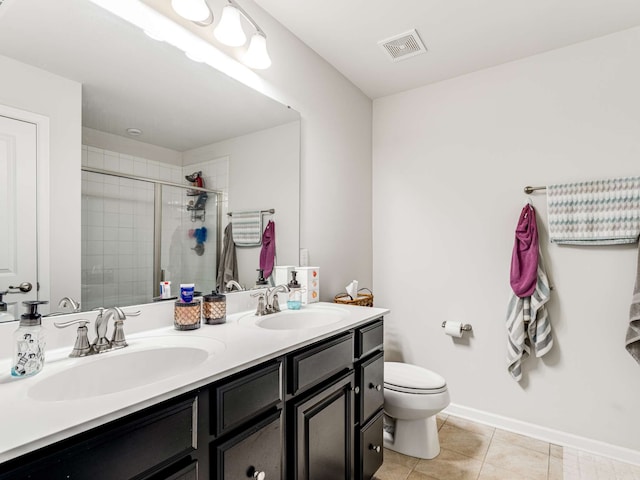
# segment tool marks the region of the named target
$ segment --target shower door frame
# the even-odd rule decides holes
[[[162,185],[180,188],[186,190],[194,190],[216,195],[216,272],[219,267],[221,252],[221,237],[222,229],[221,224],[223,192],[202,187],[198,187],[190,185],[183,185],[178,183],[107,170],[85,166],[82,166],[82,171],[123,178],[150,183],[154,185],[154,231],[153,272],[153,296],[156,297],[160,296],[160,283],[162,279],[161,251],[162,207]]]

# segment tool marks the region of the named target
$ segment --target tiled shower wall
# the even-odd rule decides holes
[[[82,181],[82,308],[87,309],[103,306],[128,305],[150,302],[153,295],[153,220],[154,184],[83,171]],[[186,206],[191,197],[187,197],[185,190],[173,187],[163,187],[162,256],[162,264],[167,280],[171,280],[176,295],[180,283],[195,282],[198,289],[210,290],[215,283],[215,200],[212,195],[208,201],[205,222],[191,222]],[[228,182],[228,163],[227,158],[185,168],[88,146],[82,146],[82,165],[184,184],[188,184],[183,177],[195,170],[202,170],[206,187],[223,190],[225,201]],[[204,226],[209,230],[204,255],[198,257],[193,249],[196,240],[189,238],[189,230]]]

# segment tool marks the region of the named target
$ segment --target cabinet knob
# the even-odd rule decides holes
[[[370,389],[375,389],[376,391],[380,391],[382,390],[382,386],[379,384],[370,383],[369,386]]]
[[[372,450],[376,452],[376,453],[380,453],[381,449],[382,448],[378,445],[369,444],[369,450]]]
[[[264,471],[260,471],[256,470],[253,475],[253,478],[257,480],[265,480],[266,476],[266,474]]]
[[[360,393],[360,389],[359,386],[355,386],[354,390],[355,394],[359,394]]]

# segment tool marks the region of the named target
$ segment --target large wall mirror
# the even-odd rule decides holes
[[[206,292],[215,288],[222,233],[235,212],[261,211],[262,229],[270,219],[275,222],[277,264],[296,264],[299,250],[299,184],[300,118],[297,112],[201,63],[195,62],[168,44],[154,40],[135,27],[86,0],[6,0],[0,3],[0,56],[81,84],[81,125],[71,126],[78,129],[77,168],[82,174],[67,179],[71,187],[81,181],[81,218],[65,218],[81,236],[81,252],[64,251],[64,239],[52,234],[50,257],[65,256],[68,267],[81,269],[81,285],[66,285],[68,292],[80,292],[82,310],[111,305],[123,306],[150,302],[157,295],[159,279],[171,280],[174,295],[180,283],[196,283],[196,289]],[[249,289],[256,283],[260,246],[236,248],[240,284]],[[0,102],[12,108],[12,92],[4,88]],[[17,305],[22,300],[17,294],[5,297],[10,305]],[[51,291],[61,296],[66,286],[56,285]],[[62,278],[51,264],[50,279]],[[6,73],[14,64],[5,62],[0,78]],[[51,312],[60,299],[51,294]],[[48,91],[37,91],[34,96],[46,96]]]

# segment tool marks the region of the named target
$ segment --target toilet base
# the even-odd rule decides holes
[[[436,420],[436,416],[433,415],[425,419],[407,420],[395,419],[395,429],[392,442],[390,435],[385,435],[384,447],[402,454],[423,459],[434,459],[440,452],[440,447]]]

